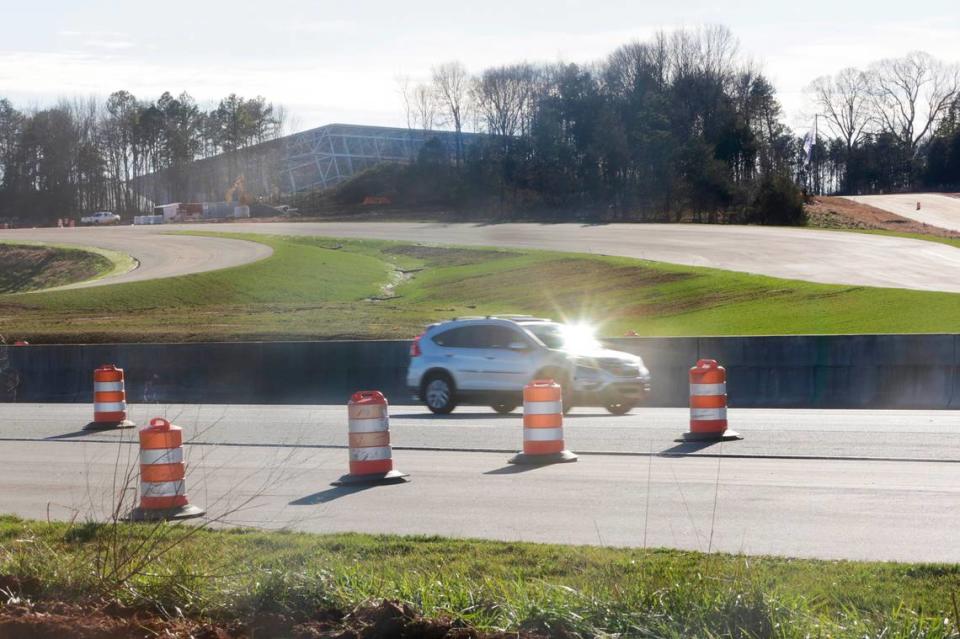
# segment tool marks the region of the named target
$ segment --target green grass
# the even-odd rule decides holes
[[[621,335],[631,330],[643,335],[688,335],[960,332],[960,294],[817,284],[712,269],[681,266],[630,259],[559,253],[428,247],[397,243],[306,237],[233,235],[270,244],[275,254],[266,260],[245,266],[182,277],[77,290],[0,297],[0,332],[33,342],[154,341],[358,338],[410,338],[429,322],[454,316],[511,312],[599,322],[603,336]]]
[[[0,295],[52,288],[103,277],[124,267],[124,261],[117,253],[95,249],[90,250],[53,244],[0,241]]]
[[[960,248],[960,238],[952,238],[942,237],[924,234],[881,230],[862,230],[857,232],[906,238],[926,241],[944,244],[958,248]]]
[[[104,586],[91,559],[98,556],[116,538],[130,548],[158,532],[152,527],[31,522],[0,516],[0,575],[17,576],[34,597],[73,600],[106,596],[128,603],[219,619],[273,612],[303,617],[325,607],[346,610],[371,600],[398,599],[430,616],[449,615],[483,628],[565,628],[585,636],[674,637],[957,637],[951,598],[960,583],[960,570],[957,566],[798,560],[659,550],[627,549],[353,534],[318,535],[282,532],[204,531],[187,536],[189,529],[168,528],[164,534],[179,541],[168,553],[154,558],[123,583]]]

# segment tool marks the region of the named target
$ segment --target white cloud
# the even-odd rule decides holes
[[[701,14],[706,21],[717,21],[716,10],[681,0],[667,6],[627,6],[608,0],[563,0],[543,9],[519,0],[503,0],[482,13],[462,4],[431,11],[399,8],[395,5],[334,7],[304,2],[300,12],[274,12],[256,20],[239,20],[235,13],[211,22],[232,4],[212,2],[196,21],[182,24],[168,12],[156,24],[134,27],[129,20],[141,10],[135,7],[89,24],[103,29],[82,29],[83,23],[65,22],[70,28],[50,32],[48,41],[0,24],[0,71],[0,86],[7,96],[24,96],[25,103],[79,95],[105,95],[123,87],[144,98],[185,90],[204,103],[234,92],[247,96],[260,95],[285,106],[307,127],[335,120],[390,124],[400,122],[400,108],[395,78],[405,74],[415,81],[428,79],[432,65],[458,58],[471,70],[519,61],[588,63],[600,59],[625,42],[648,39],[658,29],[670,30]],[[946,8],[941,18],[931,6],[923,19],[888,20],[883,11],[865,12],[859,24],[846,15],[812,12],[832,18],[793,19],[799,13],[773,4],[762,13],[743,7],[723,11],[746,56],[758,59],[778,90],[790,125],[805,127],[803,88],[815,77],[921,48],[946,60],[960,61],[960,19]],[[496,11],[515,10],[500,20]]]
[[[313,20],[284,22],[277,25],[278,30],[297,32],[301,33],[324,34],[338,34],[355,31],[357,26],[355,22],[350,20],[336,19],[331,20]]]
[[[784,30],[783,24],[760,24],[737,32],[742,39],[744,52],[760,55],[764,62],[764,71],[778,89],[778,96],[784,108],[787,124],[802,132],[811,126],[813,109],[807,104],[804,88],[818,76],[834,74],[846,67],[865,68],[879,59],[902,56],[913,50],[924,50],[945,61],[960,62],[960,22],[931,17],[922,19],[854,24],[843,21],[815,21]]]
[[[83,42],[84,46],[89,48],[111,50],[121,50],[133,48],[136,43],[126,40],[90,40]]]

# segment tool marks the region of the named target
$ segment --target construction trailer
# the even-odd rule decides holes
[[[234,219],[244,219],[250,217],[250,208],[246,205],[230,202],[205,202],[203,203],[173,203],[155,206],[153,216],[141,216],[150,220],[141,223],[149,224],[211,220]]]
[[[250,207],[246,205],[229,202],[216,202],[212,203],[203,203],[202,219],[207,220],[234,219],[244,219],[250,217]]]

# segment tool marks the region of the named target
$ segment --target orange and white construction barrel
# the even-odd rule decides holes
[[[93,375],[94,397],[94,420],[85,427],[89,429],[104,428],[131,427],[135,424],[127,418],[124,370],[112,364],[104,364],[95,370]]]
[[[523,450],[508,461],[512,464],[545,464],[577,461],[577,455],[566,449],[563,434],[562,387],[552,379],[547,380],[535,380],[526,385],[523,392],[524,405],[523,418]]]
[[[683,441],[717,441],[741,439],[738,433],[728,429],[727,412],[726,369],[713,359],[701,359],[689,370],[690,396],[690,430],[682,436]]]
[[[182,443],[182,429],[163,418],[154,418],[147,427],[139,431],[140,451],[140,505],[131,515],[132,520],[162,520],[191,518],[203,515],[205,511],[189,503],[185,485],[185,467]]]
[[[387,398],[380,392],[381,391],[359,391],[353,394],[348,403],[349,473],[339,478],[333,485],[343,485],[361,483],[394,483],[406,481],[407,474],[395,470],[393,466],[392,451],[389,429],[389,415]]]

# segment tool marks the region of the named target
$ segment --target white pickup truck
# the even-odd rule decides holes
[[[116,224],[120,222],[120,216],[110,212],[96,212],[88,216],[81,217],[81,224],[94,225]]]

